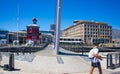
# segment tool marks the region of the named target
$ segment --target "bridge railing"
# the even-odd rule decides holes
[[[114,69],[120,67],[120,52],[114,52],[112,53],[108,53],[107,56],[107,69]]]

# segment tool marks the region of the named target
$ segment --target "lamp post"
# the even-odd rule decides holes
[[[56,21],[56,29],[55,33],[56,31],[55,36],[55,48],[57,55],[59,51],[59,43],[60,31],[60,14],[61,4],[61,0],[57,0],[57,8]]]

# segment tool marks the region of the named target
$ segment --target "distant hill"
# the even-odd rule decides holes
[[[116,29],[113,29],[112,32],[112,39],[120,39],[120,30]]]

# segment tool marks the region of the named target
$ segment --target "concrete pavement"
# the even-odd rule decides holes
[[[68,55],[70,56],[64,55],[56,55],[54,50],[52,46],[50,45],[44,50],[42,50],[36,53],[34,53],[35,57],[34,57],[33,61],[30,62],[26,61],[15,60],[15,68],[18,70],[14,71],[4,71],[4,70],[0,68],[0,74],[89,74],[90,64],[91,63],[84,60],[84,59],[79,56],[72,56]],[[104,60],[100,63],[104,64],[102,65],[103,69],[103,74],[120,74],[120,68],[113,70],[103,68],[105,67],[104,63],[105,65],[105,60]],[[2,66],[3,65],[6,63],[7,65],[8,61],[8,57],[7,56],[3,56]],[[96,69],[95,68],[94,74],[98,74],[98,70]],[[31,55],[33,55],[32,53]]]

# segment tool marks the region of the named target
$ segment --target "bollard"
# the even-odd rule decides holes
[[[15,54],[11,53],[9,55],[9,69],[7,70],[11,71],[14,70],[14,55]]]

